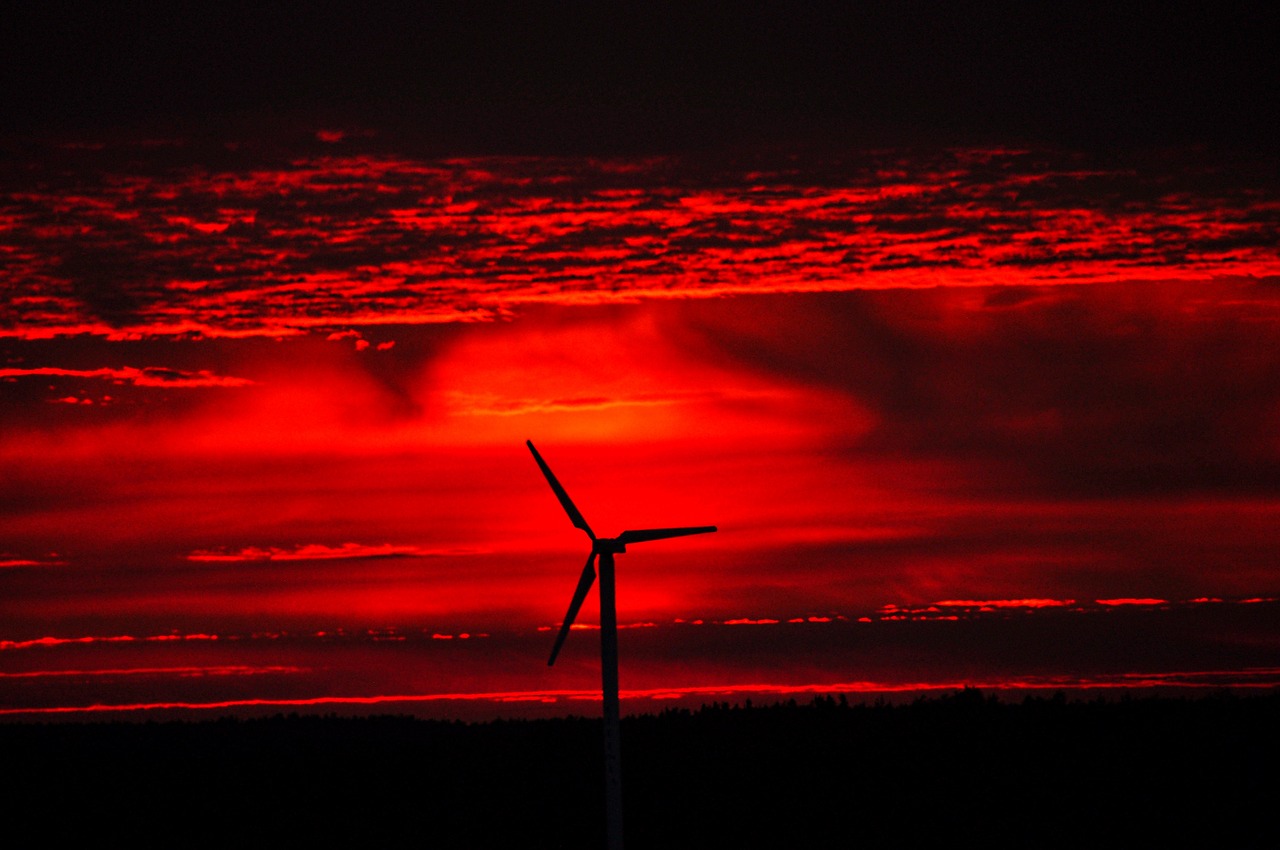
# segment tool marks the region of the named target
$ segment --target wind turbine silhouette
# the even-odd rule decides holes
[[[599,561],[601,656],[606,786],[607,850],[622,850],[622,804],[621,789],[617,631],[614,574],[614,555],[625,553],[627,544],[712,532],[718,529],[714,526],[627,530],[613,538],[598,538],[532,443],[528,439],[526,443],[546,479],[574,526],[584,531],[592,542],[592,547],[549,658],[548,666],[553,665],[585,598],[596,578],[595,562]]]

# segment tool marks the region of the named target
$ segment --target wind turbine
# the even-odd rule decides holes
[[[526,443],[546,479],[574,526],[584,531],[592,542],[591,550],[550,655],[548,666],[553,665],[583,602],[597,576],[595,564],[599,561],[601,657],[605,757],[607,850],[622,850],[622,805],[621,788],[617,633],[614,575],[614,555],[625,553],[627,544],[712,532],[718,530],[713,526],[626,530],[614,538],[598,538],[532,443],[528,439]]]

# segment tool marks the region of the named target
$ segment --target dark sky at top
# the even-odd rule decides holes
[[[618,10],[607,4],[502,11],[482,4],[332,2],[307,4],[155,4],[153,8],[64,3],[22,4],[6,13],[8,33],[0,70],[6,129],[20,133],[148,126],[160,128],[304,117],[402,131],[444,148],[472,151],[579,153],[715,148],[750,143],[964,143],[1011,139],[1102,148],[1206,142],[1227,147],[1268,150],[1276,115],[1274,48],[1280,15],[1264,3],[1161,4],[881,3],[663,5]]]

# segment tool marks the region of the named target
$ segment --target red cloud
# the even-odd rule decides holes
[[[1054,152],[962,150],[910,157],[872,153],[710,174],[692,161],[507,158],[423,160],[384,155],[323,156],[215,172],[200,169],[114,174],[113,151],[84,151],[86,175],[66,186],[7,186],[7,311],[0,313],[0,333],[32,339],[81,332],[116,338],[187,334],[215,336],[282,335],[322,327],[492,319],[517,304],[592,303],[741,293],[837,291],[904,287],[1092,283],[1134,278],[1204,280],[1216,275],[1265,276],[1280,273],[1276,233],[1280,205],[1248,180],[1248,169],[1231,179],[1191,159],[1152,179],[1133,169],[1095,167],[1075,156]]]
[[[0,378],[9,379],[32,377],[65,377],[87,379],[101,379],[144,387],[239,387],[251,385],[254,381],[244,378],[218,375],[206,370],[190,372],[162,367],[148,367],[138,368],[125,366],[120,368],[74,369],[52,367],[0,368]]]
[[[348,542],[337,546],[322,544],[303,544],[291,548],[277,547],[246,547],[235,551],[217,550],[197,550],[187,556],[187,560],[213,562],[270,561],[296,561],[404,557],[430,557],[444,554],[453,555],[464,554],[457,551],[435,550],[420,547],[388,544],[371,545]]]

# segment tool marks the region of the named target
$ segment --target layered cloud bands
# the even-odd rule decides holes
[[[712,164],[692,159],[607,160],[562,158],[416,159],[377,150],[367,137],[321,137],[329,141],[269,152],[251,145],[228,145],[211,151],[187,141],[69,146],[36,162],[12,162],[0,178],[0,246],[7,272],[0,284],[0,334],[30,338],[83,332],[121,339],[152,335],[280,335],[320,328],[490,319],[527,302],[591,302],[752,292],[792,292],[964,284],[1028,284],[1145,278],[1195,280],[1224,275],[1266,276],[1280,273],[1280,201],[1267,167],[1236,163],[1229,172],[1185,156],[1105,164],[1059,152],[996,149],[753,158]]]
[[[1029,150],[913,152],[785,160],[417,159],[376,150],[363,137],[332,136],[284,154],[173,143],[72,149],[3,172],[0,424],[0,711],[114,705],[280,706],[483,698],[578,701],[596,682],[592,635],[575,634],[554,671],[544,661],[589,544],[565,516],[523,445],[532,437],[597,532],[715,523],[719,533],[632,546],[618,566],[625,688],[659,695],[927,688],[966,682],[1001,686],[1178,681],[1251,683],[1280,669],[1275,607],[1280,519],[1280,211],[1272,180],[1255,168],[1210,169],[1191,156],[1119,166]]]

